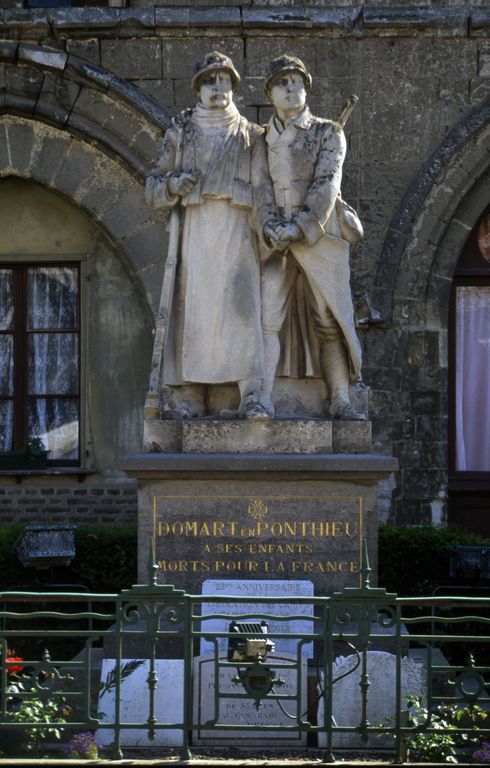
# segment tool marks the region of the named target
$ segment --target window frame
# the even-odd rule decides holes
[[[457,288],[463,286],[490,287],[490,263],[478,265],[474,255],[478,250],[477,236],[479,227],[486,216],[490,215],[490,206],[487,206],[476,222],[467,239],[454,271],[449,304],[448,343],[448,366],[449,370],[448,383],[449,418],[448,423],[448,480],[449,492],[466,493],[490,492],[490,471],[456,470],[456,318],[456,298]]]
[[[86,414],[86,371],[87,351],[86,346],[87,332],[85,311],[86,301],[85,291],[87,254],[3,254],[0,263],[1,269],[11,269],[20,271],[20,278],[14,279],[14,313],[21,313],[20,323],[16,315],[13,333],[14,339],[14,397],[5,399],[12,399],[14,403],[13,426],[13,450],[22,450],[28,436],[28,363],[29,345],[27,341],[29,334],[36,333],[37,329],[28,330],[26,326],[27,310],[27,277],[29,268],[50,267],[76,267],[78,271],[78,327],[70,332],[76,333],[78,340],[78,393],[75,397],[78,401],[78,459],[50,459],[48,454],[47,468],[68,467],[84,467],[86,436],[85,432]],[[69,399],[70,395],[61,396]]]

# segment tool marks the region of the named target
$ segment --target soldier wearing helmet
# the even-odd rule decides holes
[[[157,208],[181,207],[183,213],[178,258],[178,268],[163,362],[163,382],[166,390],[163,417],[183,418],[206,415],[205,385],[237,383],[240,395],[239,416],[252,420],[268,419],[268,414],[259,401],[261,381],[264,375],[261,318],[259,242],[266,224],[277,216],[268,174],[263,131],[240,115],[233,101],[233,95],[241,80],[231,58],[214,50],[196,64],[191,85],[199,100],[195,107],[176,118],[166,133],[158,160],[147,179],[146,192],[148,204]]]
[[[272,247],[262,269],[262,318],[264,335],[265,373],[261,401],[270,414],[274,414],[272,392],[275,376],[322,376],[327,386],[326,415],[334,419],[363,419],[365,415],[355,410],[350,400],[350,383],[360,380],[361,352],[355,329],[350,286],[349,245],[357,242],[362,235],[362,227],[355,213],[341,198],[341,182],[346,143],[342,127],[338,123],[313,116],[308,109],[306,98],[312,84],[311,76],[301,59],[284,54],[270,62],[264,90],[276,109],[266,128],[268,164],[281,221],[268,223],[265,230]]]

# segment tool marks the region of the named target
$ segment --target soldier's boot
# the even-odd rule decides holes
[[[320,364],[323,377],[327,387],[328,404],[326,410],[326,414],[330,419],[351,420],[366,420],[366,415],[354,408],[350,401],[349,383],[350,379],[347,353],[344,342],[339,339],[330,341],[322,341],[320,347]]]
[[[202,385],[184,385],[172,387],[165,386],[161,393],[161,419],[177,420],[199,418],[205,414],[205,408],[204,389]]]
[[[267,410],[261,403],[260,398],[261,380],[243,380],[238,382],[240,393],[240,403],[238,413],[239,418],[255,421],[268,421],[271,417]]]

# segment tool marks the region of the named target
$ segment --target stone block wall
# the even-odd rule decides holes
[[[314,84],[310,100],[312,112],[334,118],[352,92],[361,98],[346,128],[348,149],[343,188],[344,198],[358,210],[365,227],[365,238],[351,256],[353,290],[366,289],[384,322],[360,332],[364,353],[364,379],[372,389],[370,408],[375,450],[399,457],[401,469],[394,483],[386,484],[382,516],[396,522],[418,523],[443,520],[447,472],[448,377],[447,358],[447,313],[452,273],[466,236],[489,199],[482,184],[488,167],[487,134],[490,88],[490,13],[486,1],[431,0],[393,4],[380,1],[337,0],[334,7],[320,0],[232,0],[221,6],[214,0],[200,0],[198,7],[184,0],[154,3],[135,0],[125,9],[95,7],[25,11],[14,2],[0,10],[0,55],[3,43],[23,42],[68,54],[118,79],[110,81],[100,75],[99,93],[110,94],[116,83],[123,103],[125,82],[154,98],[155,105],[171,116],[195,101],[188,82],[195,60],[210,50],[219,49],[231,55],[243,78],[236,104],[249,119],[263,123],[271,113],[261,86],[268,59],[284,51],[301,57],[312,72]],[[101,100],[61,82],[69,73],[62,69],[56,82],[48,70],[27,70],[16,54],[0,60],[0,94],[15,92],[21,100],[27,90],[43,93],[42,100],[64,106],[67,130],[77,131],[75,115],[96,116]],[[96,119],[130,152],[132,137],[138,135],[139,166],[133,177],[138,180],[155,147],[155,137],[147,134],[128,100],[114,121],[108,103]],[[72,490],[70,508],[84,514],[108,515],[110,492],[80,494]],[[130,504],[113,504],[114,514],[130,515]],[[48,509],[50,494],[40,492],[38,496]],[[29,493],[20,492],[27,515]],[[12,500],[9,514],[23,502]],[[153,286],[159,282],[155,271],[150,278]],[[6,488],[3,498],[16,496]],[[151,233],[159,222],[148,226]]]

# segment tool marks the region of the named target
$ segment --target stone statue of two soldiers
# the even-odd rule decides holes
[[[230,58],[215,51],[197,63],[192,82],[198,105],[177,117],[166,133],[156,166],[150,171],[146,186],[147,201],[152,207],[181,208],[177,275],[169,309],[170,320],[165,340],[161,381],[168,395],[163,405],[163,418],[185,418],[204,415],[204,405],[197,409],[185,395],[187,386],[237,382],[240,394],[239,417],[262,421],[274,416],[272,390],[276,375],[295,377],[322,376],[327,386],[326,416],[338,419],[363,419],[350,402],[349,385],[360,378],[361,352],[356,333],[350,288],[349,247],[363,235],[356,213],[341,199],[340,190],[346,143],[341,124],[312,116],[305,102],[313,80],[302,61],[286,54],[271,61],[264,88],[276,111],[264,130],[241,117],[232,99],[241,79]]]

